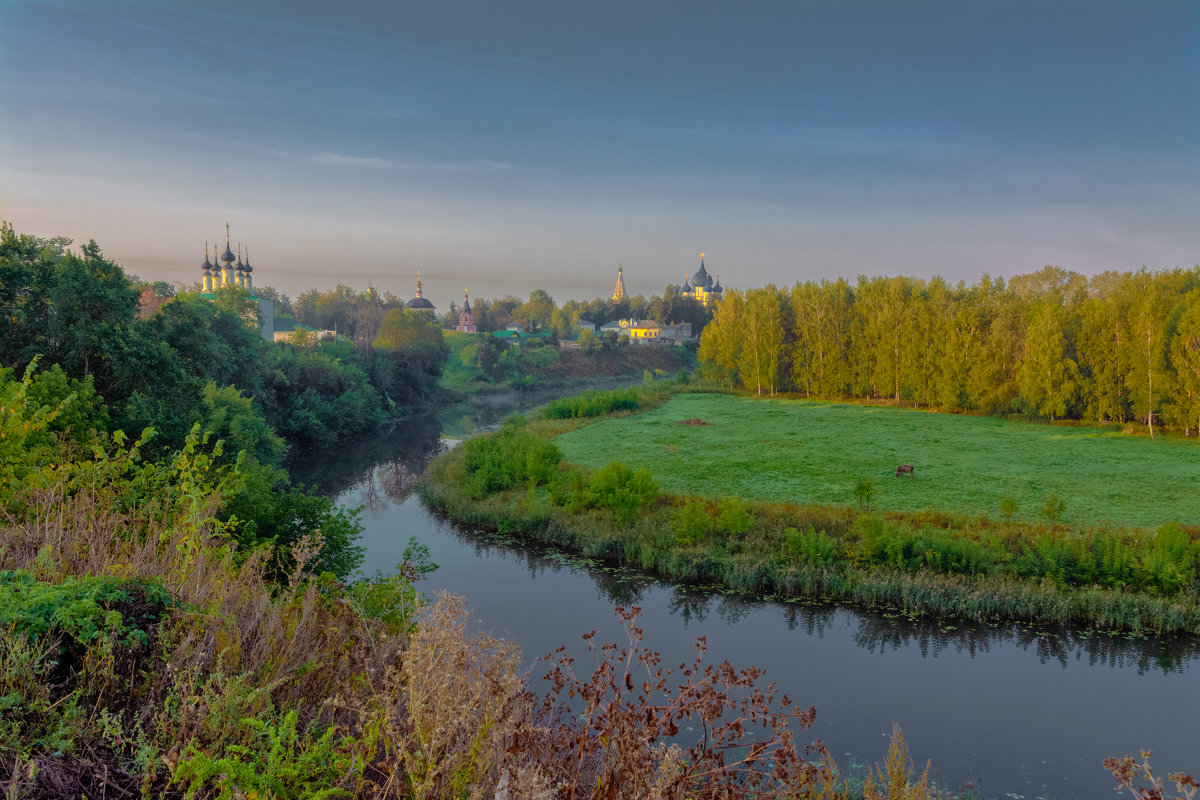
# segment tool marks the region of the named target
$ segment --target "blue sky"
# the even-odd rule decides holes
[[[0,0],[0,215],[22,232],[97,240],[106,253],[142,277],[194,281],[205,243],[222,237],[225,221],[250,249],[257,280],[287,291],[369,283],[408,296],[419,268],[428,294],[442,308],[466,288],[483,297],[544,287],[560,301],[610,293],[620,261],[631,293],[653,294],[694,270],[699,251],[728,287],[864,274],[942,275],[953,281],[1028,272],[1050,263],[1087,273],[1111,269],[1191,267],[1200,257],[1200,3],[1179,1],[949,0],[942,2],[493,2],[449,0],[414,2]]]

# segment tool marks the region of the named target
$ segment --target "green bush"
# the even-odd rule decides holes
[[[587,508],[606,508],[613,511],[621,525],[627,526],[632,523],[639,510],[649,506],[657,497],[659,489],[649,470],[642,468],[635,471],[620,462],[612,462],[592,475],[583,488],[583,505]]]
[[[697,498],[690,498],[680,507],[671,513],[671,525],[677,541],[684,545],[692,545],[703,542],[709,538],[715,529],[715,524],[707,509],[707,505],[704,501]]]
[[[792,526],[785,529],[785,552],[789,560],[807,564],[824,565],[834,564],[838,559],[838,548],[835,541],[823,532],[819,532],[810,524],[805,532],[801,532]]]
[[[492,435],[473,437],[460,445],[464,450],[463,464],[466,488],[474,499],[481,499],[497,492],[509,489],[543,485],[550,482],[563,456],[555,444],[542,437],[515,428],[506,428]]]
[[[740,537],[746,533],[754,523],[754,518],[750,512],[750,505],[745,501],[735,497],[731,497],[720,501],[717,508],[716,531],[731,537]]]
[[[148,641],[146,624],[160,621],[173,604],[172,598],[161,586],[146,580],[123,580],[110,576],[69,578],[58,584],[36,580],[27,570],[0,571],[0,626],[34,639],[50,635],[62,635],[83,645],[105,634],[114,634],[127,644]],[[133,619],[126,619],[117,608],[124,607]]]
[[[633,388],[606,392],[600,392],[589,390],[574,396],[553,401],[542,408],[541,413],[543,419],[570,419],[595,417],[619,411],[635,411],[642,407],[642,397]]]
[[[216,797],[222,800],[246,797],[274,797],[280,800],[352,797],[354,793],[341,787],[350,777],[351,760],[339,752],[346,742],[334,743],[334,728],[329,728],[317,739],[297,731],[298,713],[291,709],[277,723],[250,718],[241,721],[253,730],[250,746],[229,744],[222,755],[215,758],[193,746],[180,761],[173,776],[173,783],[186,784],[185,798],[198,797],[204,788],[211,786],[217,789]]]

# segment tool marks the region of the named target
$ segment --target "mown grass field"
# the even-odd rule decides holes
[[[556,438],[568,460],[595,469],[615,460],[650,468],[664,490],[674,493],[805,503],[854,504],[853,484],[861,477],[872,479],[877,491],[872,510],[940,510],[1000,518],[1003,498],[1012,496],[1017,502],[1016,519],[1038,520],[1040,509],[1053,492],[1067,504],[1061,521],[1074,525],[1108,524],[1151,528],[1170,521],[1200,524],[1200,445],[1187,441],[1133,437],[1095,429],[1037,425],[996,419],[797,400],[747,398],[712,394],[685,394],[643,414],[602,421]],[[916,478],[893,476],[898,464],[915,464]],[[691,427],[680,422],[699,418],[711,424]]]

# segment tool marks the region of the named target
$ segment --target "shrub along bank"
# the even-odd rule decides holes
[[[894,607],[905,611],[979,621],[1020,620],[1145,631],[1200,632],[1200,544],[1174,523],[1154,531],[1092,528],[1082,530],[932,512],[859,513],[850,508],[666,495],[659,490],[650,471],[615,462],[591,472],[564,462],[552,437],[612,411],[628,413],[636,395],[638,409],[660,403],[664,394],[628,391],[583,398],[574,403],[589,415],[565,413],[563,404],[548,407],[534,423],[514,416],[496,433],[474,438],[436,460],[417,488],[427,503],[462,523],[519,534],[590,556],[629,563],[683,582],[719,585],[747,593],[797,595]]]

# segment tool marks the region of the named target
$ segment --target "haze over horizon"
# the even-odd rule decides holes
[[[747,287],[862,274],[942,275],[952,282],[1027,273],[1051,263],[1081,272],[1190,267],[1200,259],[1200,5],[1191,0],[1007,2],[680,3],[440,2],[431,4],[110,0],[0,0],[0,193],[0,216],[22,233],[97,241],[104,253],[144,279],[195,282],[206,242],[223,245],[224,225],[253,252],[256,283],[291,293],[343,283],[411,296],[418,268],[428,295],[442,310],[468,286],[473,296],[524,295],[543,287],[560,302],[609,294],[620,261],[630,293],[652,295],[694,271],[700,251],[725,286]]]

